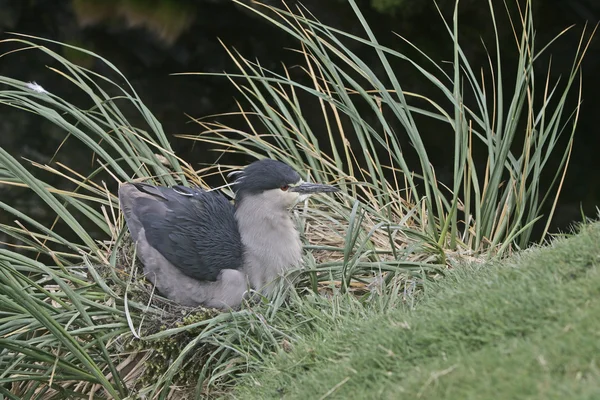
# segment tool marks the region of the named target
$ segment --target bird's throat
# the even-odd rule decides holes
[[[248,202],[244,200],[237,206],[236,217],[244,249],[244,268],[248,276],[251,286],[255,289],[259,290],[289,269],[297,266],[301,263],[302,250],[300,238],[290,214],[288,210],[273,208],[263,202]]]

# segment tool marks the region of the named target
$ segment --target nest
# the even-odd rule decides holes
[[[144,278],[140,263],[135,256],[135,246],[128,233],[124,233],[122,239],[107,246],[116,252],[116,268],[105,266],[94,267],[118,299],[126,299],[138,307],[129,307],[135,321],[130,327],[134,335],[126,335],[118,341],[122,354],[127,354],[130,366],[124,365],[122,371],[133,387],[139,388],[154,384],[165,374],[172,363],[187,348],[186,359],[177,372],[172,381],[168,398],[183,399],[192,397],[200,376],[210,376],[213,368],[223,362],[213,358],[219,348],[215,340],[198,342],[195,348],[189,350],[188,345],[202,334],[207,324],[202,323],[223,315],[218,324],[232,323],[223,312],[215,309],[182,306],[159,295],[152,284]],[[348,233],[344,221],[326,221],[312,209],[305,208],[295,212],[304,242],[323,249],[313,249],[310,253],[313,265],[342,263],[345,256],[343,250]],[[358,297],[381,294],[390,283],[387,271],[362,271],[346,282],[337,272],[333,274],[329,269],[307,273],[299,272],[294,286],[299,291],[305,286],[315,288],[320,295],[328,299],[341,290],[349,292]],[[405,286],[399,301],[413,300],[416,290],[415,279],[398,274],[393,277],[397,285]],[[369,238],[373,246],[380,249],[391,244],[387,232],[377,232]],[[368,233],[377,223],[367,216],[362,221],[361,230]],[[396,243],[398,253],[410,244],[399,236]],[[391,260],[395,254],[382,252],[375,256],[381,261]],[[242,365],[238,370],[243,369],[244,361],[232,354],[228,363]],[[258,310],[244,310],[263,318]],[[363,255],[355,254],[362,260]]]
[[[121,299],[127,298],[128,302],[138,307],[129,307],[130,313],[134,315],[130,327],[133,334],[122,336],[116,344],[119,348],[121,354],[129,356],[120,366],[124,381],[130,383],[132,389],[150,386],[166,373],[168,369],[184,348],[202,332],[203,326],[179,330],[161,337],[160,333],[210,320],[221,314],[219,310],[200,307],[183,306],[161,296],[155,290],[152,284],[144,278],[140,262],[135,257],[135,246],[129,235],[125,235],[116,249],[116,269],[107,264],[94,267],[111,290]],[[193,350],[174,376],[168,398],[184,399],[191,396],[202,368],[206,363],[215,346],[208,343],[202,343]]]

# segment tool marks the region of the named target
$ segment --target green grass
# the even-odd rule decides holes
[[[557,240],[550,246],[525,252],[502,263],[472,265],[458,268],[441,281],[426,285],[427,293],[413,310],[400,309],[362,320],[351,320],[333,330],[304,338],[288,353],[280,353],[269,360],[261,373],[248,376],[231,396],[239,398],[287,398],[310,399],[326,398],[438,399],[505,399],[600,398],[600,224],[587,226],[575,237]]]
[[[423,52],[401,37],[393,48],[380,45],[355,1],[349,0],[363,33],[351,34],[323,24],[301,8],[281,9],[253,4],[249,10],[297,40],[294,50],[305,60],[280,72],[267,70],[259,62],[227,48],[238,69],[235,73],[213,74],[230,80],[240,101],[238,113],[194,118],[202,132],[189,138],[212,150],[285,160],[307,180],[337,184],[342,192],[335,196],[317,196],[293,211],[307,251],[294,288],[232,312],[219,314],[173,307],[159,300],[141,277],[128,242],[114,187],[119,183],[135,180],[164,185],[203,185],[207,176],[222,177],[239,165],[201,165],[199,170],[175,154],[160,123],[121,72],[111,62],[87,50],[17,33],[0,41],[0,57],[19,57],[23,51],[37,52],[56,78],[78,90],[88,100],[75,102],[8,76],[0,76],[0,104],[43,118],[64,130],[65,140],[78,140],[94,155],[90,172],[56,162],[43,166],[0,148],[0,185],[24,187],[56,216],[49,227],[0,198],[0,209],[15,220],[0,227],[17,245],[0,251],[0,395],[11,399],[88,398],[198,399],[230,392],[240,375],[247,378],[266,369],[273,384],[267,393],[276,396],[279,385],[292,394],[309,389],[320,396],[342,384],[331,394],[349,397],[362,393],[396,396],[397,384],[424,397],[443,386],[439,383],[468,370],[477,360],[457,359],[521,337],[532,338],[559,307],[572,307],[584,278],[568,283],[573,290],[556,295],[550,289],[561,287],[554,271],[512,271],[520,277],[507,294],[500,289],[514,278],[490,265],[454,273],[442,285],[425,284],[428,293],[414,316],[395,312],[400,303],[413,304],[425,280],[438,278],[461,259],[495,259],[529,244],[535,222],[547,231],[565,176],[580,108],[567,106],[568,97],[581,99],[580,67],[590,39],[585,32],[559,82],[533,73],[552,67],[541,65],[554,40],[537,42],[531,0],[511,20],[515,43],[487,43],[489,65],[481,67],[466,56],[457,4],[452,18],[441,19],[452,53],[451,64]],[[451,182],[438,182],[434,153],[421,136],[423,119],[442,123],[437,135],[454,142]],[[395,68],[412,68],[439,94],[433,98],[404,90]],[[103,64],[106,77],[71,61],[74,52]],[[509,0],[503,8],[488,0],[489,24],[517,4]],[[277,374],[270,357],[296,348],[287,361],[277,362],[287,373]],[[501,67],[508,51],[519,59],[513,71]],[[320,124],[310,125],[304,115],[316,105]],[[42,180],[49,173],[56,175],[71,191]],[[527,297],[533,281],[542,286],[535,299]],[[242,127],[227,125],[230,117],[246,121]],[[370,373],[361,382],[350,367]],[[378,61],[361,59],[363,50],[375,54]],[[550,168],[551,186],[539,185]],[[460,363],[436,380],[429,377]],[[420,62],[406,56],[418,51]],[[478,158],[476,148],[486,149]],[[133,117],[143,123],[132,126]],[[105,233],[92,238],[91,231]]]

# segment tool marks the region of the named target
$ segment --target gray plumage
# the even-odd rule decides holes
[[[267,295],[271,293],[273,281],[287,270],[300,264],[302,256],[301,242],[288,210],[302,196],[319,192],[335,192],[337,188],[326,185],[303,183],[297,173],[284,163],[268,159],[255,162],[236,174],[236,180],[233,184],[236,200],[234,206],[219,192],[177,186],[170,188],[134,183],[120,185],[119,198],[128,228],[136,245],[137,254],[144,267],[145,275],[165,297],[184,305],[226,308],[239,306],[248,288],[258,290]]]

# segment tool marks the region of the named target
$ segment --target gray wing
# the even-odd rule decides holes
[[[128,227],[133,237],[137,241],[143,228],[148,245],[153,247],[184,274],[197,280],[216,281],[222,269],[242,269],[242,245],[233,206],[220,192],[210,192],[178,186],[173,188],[159,187],[146,184],[132,183],[122,185],[119,190],[119,197]]]

